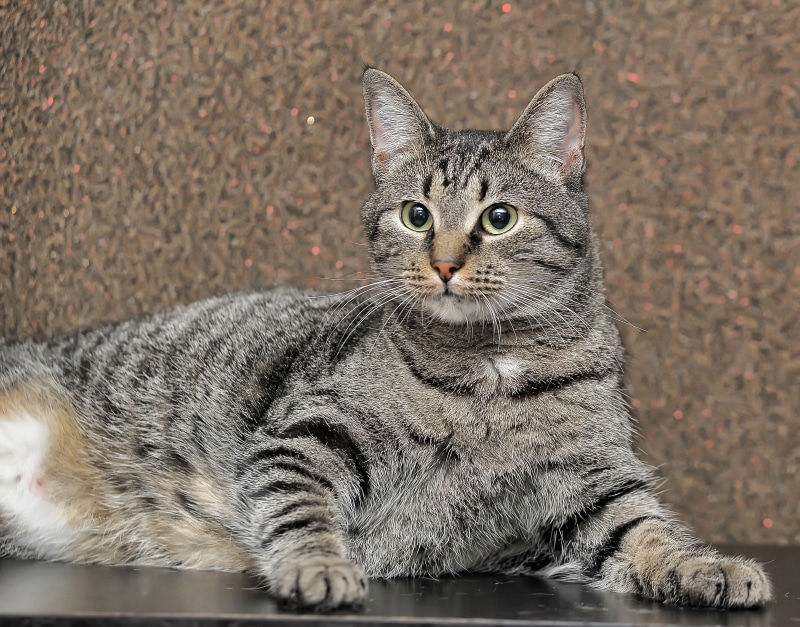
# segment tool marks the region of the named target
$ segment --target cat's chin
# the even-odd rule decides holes
[[[423,305],[424,310],[438,320],[450,324],[465,324],[482,322],[486,320],[486,312],[480,303],[459,298],[449,297],[437,297],[435,298],[426,299]]]

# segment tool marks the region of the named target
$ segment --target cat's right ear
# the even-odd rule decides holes
[[[416,102],[400,84],[387,74],[373,68],[369,68],[364,72],[363,81],[364,100],[372,147],[372,165],[374,177],[379,180],[405,159],[421,150],[426,143],[435,137],[435,131],[433,125]]]

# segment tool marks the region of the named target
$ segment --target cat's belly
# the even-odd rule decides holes
[[[13,532],[15,542],[22,550],[40,558],[56,559],[64,556],[68,548],[78,534],[70,523],[68,513],[51,498],[45,474],[47,457],[51,444],[51,432],[43,417],[28,414],[22,408],[0,411],[0,511],[6,527]]]
[[[230,532],[211,519],[225,519],[230,512],[220,510],[225,500],[216,484],[199,473],[183,477],[180,486],[153,471],[115,459],[109,444],[102,450],[80,429],[74,411],[65,398],[47,385],[29,384],[0,392],[0,547],[9,554],[24,557],[110,564],[131,563],[178,567],[229,570],[246,570],[252,565],[244,549],[232,540]],[[182,505],[180,497],[202,512],[194,514]],[[96,459],[104,459],[113,469],[100,469]],[[127,487],[135,483],[139,485],[139,496]]]

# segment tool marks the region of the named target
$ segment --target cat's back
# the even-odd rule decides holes
[[[196,452],[205,447],[222,453],[238,443],[235,433],[258,421],[298,371],[331,363],[347,343],[359,340],[350,334],[352,318],[361,309],[355,300],[308,291],[277,289],[219,296],[163,313],[43,341],[8,342],[0,344],[0,412],[5,398],[20,401],[26,407],[64,403],[76,417],[81,429],[124,458],[144,443],[165,441]]]
[[[140,381],[153,379],[160,367],[187,377],[198,377],[205,370],[220,372],[227,368],[244,367],[248,359],[273,362],[299,350],[325,345],[356,303],[342,303],[342,297],[311,291],[285,288],[229,294],[196,302],[169,312],[156,314],[41,341],[0,341],[0,389],[8,388],[23,379],[50,376],[71,378],[66,387],[83,387],[91,383],[131,377]]]

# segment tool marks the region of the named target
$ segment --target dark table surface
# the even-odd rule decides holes
[[[762,610],[718,611],[663,606],[637,597],[597,591],[584,586],[541,579],[498,576],[466,576],[436,580],[408,579],[372,582],[369,598],[363,610],[324,615],[283,612],[267,594],[254,588],[254,580],[238,574],[129,567],[106,567],[6,560],[0,562],[0,624],[47,625],[179,625],[183,627],[222,625],[449,625],[561,625],[721,625],[733,627],[800,626],[800,547],[750,546],[720,546],[725,552],[743,554],[765,562],[775,587],[776,600]]]

